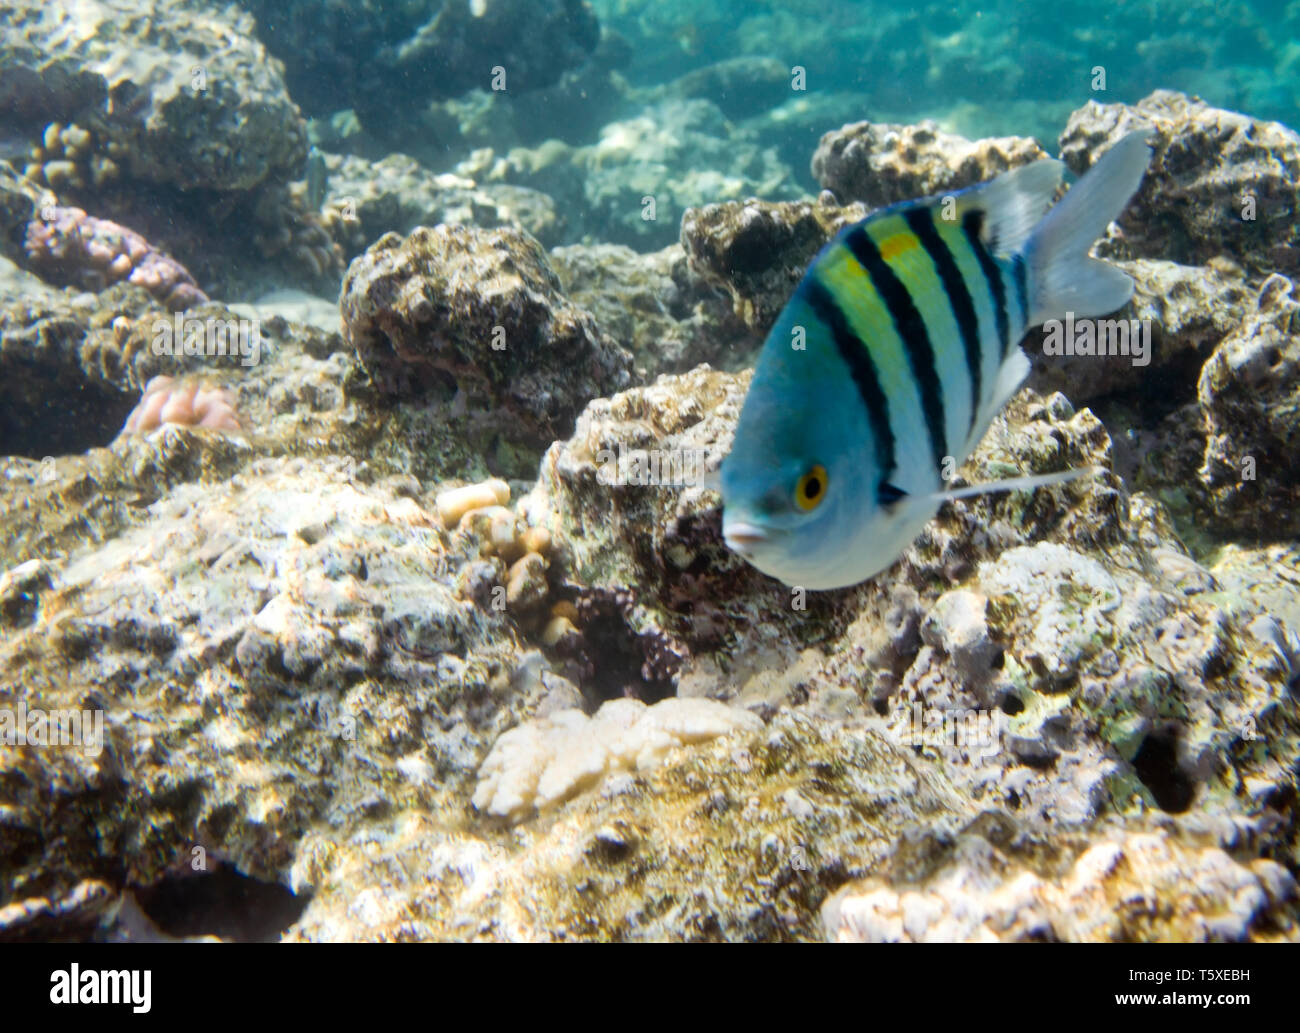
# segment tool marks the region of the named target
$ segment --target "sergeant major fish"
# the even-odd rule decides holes
[[[984,492],[1037,487],[1078,476],[1080,470],[945,491],[941,474],[946,459],[964,462],[1031,369],[1018,343],[1029,328],[1054,318],[1102,316],[1125,305],[1134,285],[1124,272],[1088,256],[1088,250],[1137,190],[1152,155],[1144,132],[1121,139],[1048,211],[1065,169],[1059,160],[1041,160],[960,192],[893,205],[843,229],[814,260],[765,341],[721,476],[724,537],[728,546],[764,572],[789,584],[824,590],[856,584],[892,565],[946,499]]]

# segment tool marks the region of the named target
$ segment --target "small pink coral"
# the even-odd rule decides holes
[[[161,375],[153,378],[147,384],[140,402],[129,416],[123,428],[123,434],[147,433],[167,423],[218,429],[235,433],[243,433],[236,416],[234,395],[222,386],[202,382],[196,378],[184,378],[177,380],[169,376]]]
[[[138,233],[110,221],[89,216],[80,208],[52,206],[41,210],[41,217],[29,222],[26,229],[25,250],[33,270],[60,283],[95,290],[125,280],[142,287],[174,312],[206,302],[208,298],[181,264],[152,246]]]

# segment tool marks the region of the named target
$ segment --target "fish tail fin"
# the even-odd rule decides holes
[[[1122,138],[1094,165],[1036,225],[1020,253],[1025,263],[1030,297],[1028,325],[1034,326],[1072,312],[1077,318],[1104,315],[1122,307],[1133,296],[1132,278],[1110,264],[1087,257],[1089,250],[1110,223],[1117,218],[1139,187],[1150,160],[1149,131],[1137,131]]]

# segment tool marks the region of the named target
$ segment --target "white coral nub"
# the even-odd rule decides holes
[[[633,699],[620,699],[604,703],[592,719],[579,710],[566,710],[547,718],[532,720],[502,734],[482,764],[473,803],[478,810],[516,822],[529,816],[531,812],[551,809],[602,781],[607,774],[622,770],[647,770],[661,763],[672,749],[702,742],[739,730],[758,730],[763,724],[754,714],[710,700],[689,698],[669,698],[649,707]]]

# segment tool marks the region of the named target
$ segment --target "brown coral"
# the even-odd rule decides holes
[[[812,159],[812,172],[823,188],[833,191],[840,201],[860,200],[874,208],[919,197],[964,188],[1047,156],[1035,140],[1023,137],[988,138],[975,141],[941,131],[933,121],[923,121],[916,125],[896,125],[866,122],[855,123],[824,134]]]
[[[24,172],[27,177],[53,190],[85,190],[89,184],[100,187],[119,178],[121,170],[120,165],[127,153],[125,144],[117,140],[103,140],[91,129],[74,124],[64,125],[53,121],[44,128],[40,143],[32,148]]]

